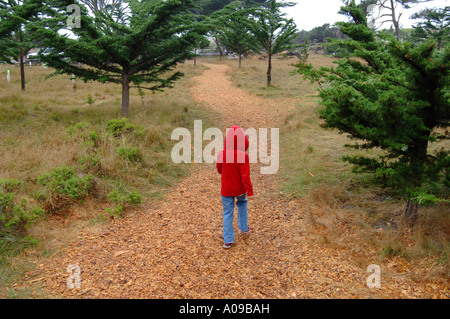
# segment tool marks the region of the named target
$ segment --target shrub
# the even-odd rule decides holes
[[[135,191],[132,191],[127,194],[125,199],[128,203],[133,204],[141,204],[142,200],[142,196]]]
[[[134,124],[130,123],[128,119],[126,118],[123,118],[119,119],[114,119],[110,120],[107,122],[106,131],[110,134],[115,137],[118,137],[125,133],[130,132],[136,129],[136,127]]]
[[[20,181],[13,179],[0,179],[0,229],[3,230],[7,229],[14,230],[21,232],[24,232],[27,227],[38,217],[44,215],[44,210],[36,205],[30,205],[29,201],[23,198],[19,201],[16,197],[16,194],[12,192],[14,188],[18,187],[21,183]]]
[[[136,191],[126,192],[121,192],[117,190],[114,190],[107,195],[107,196],[110,201],[118,203],[123,203],[121,204],[127,203],[135,205],[137,204],[141,204],[142,200],[142,195],[138,194]]]
[[[100,139],[97,132],[93,130],[87,131],[87,127],[89,126],[89,122],[80,122],[73,125],[71,125],[67,130],[68,134],[71,138],[77,135],[80,137],[83,142],[83,146],[87,147],[89,146],[98,147],[98,143]]]
[[[38,177],[38,183],[41,185],[46,186],[48,192],[55,193],[59,195],[64,195],[77,200],[85,198],[88,194],[88,192],[92,184],[93,176],[90,174],[87,175],[77,174],[74,167],[62,166],[54,169],[49,173],[45,173]]]
[[[141,156],[138,149],[125,147],[120,147],[116,149],[116,151],[120,156],[120,157],[133,163],[136,163],[140,161],[141,160]]]
[[[22,199],[19,204],[15,205],[14,206],[10,215],[10,217],[6,220],[5,227],[18,229],[22,231],[30,225],[36,218],[45,214],[45,211],[41,208],[35,205],[30,207],[29,203],[26,199]]]
[[[88,94],[87,99],[87,103],[89,104],[93,104],[95,101],[96,100],[92,98],[91,94]]]
[[[111,218],[122,218],[123,206],[119,205],[114,208],[106,208],[106,212],[108,213]]]
[[[96,131],[89,131],[88,134],[89,140],[93,145],[95,147],[99,146],[98,145],[99,137]]]
[[[106,208],[106,212],[108,213],[111,218],[118,218],[122,217],[123,210],[125,205],[128,204],[134,205],[141,204],[142,200],[142,195],[138,194],[136,191],[126,192],[119,191],[115,189],[106,196],[111,201],[118,204],[113,208]]]
[[[0,191],[3,190],[3,191],[10,192],[20,186],[22,182],[16,179],[0,179]]]
[[[90,124],[87,122],[80,122],[70,126],[69,127],[67,131],[70,137],[73,137],[78,131],[83,130]]]
[[[92,169],[96,167],[100,160],[100,158],[94,154],[90,154],[86,155],[80,155],[78,158],[78,162],[82,165],[84,170],[87,170]]]

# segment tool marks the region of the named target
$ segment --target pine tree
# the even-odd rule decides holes
[[[211,15],[211,18],[217,21],[216,31],[221,44],[223,45],[229,50],[239,55],[239,68],[241,68],[241,64],[242,56],[249,51],[258,49],[252,31],[254,28],[254,21],[249,17],[254,11],[253,9],[245,7],[243,2],[235,1]]]
[[[34,45],[32,37],[28,33],[26,29],[26,24],[31,20],[37,19],[37,16],[41,7],[41,1],[37,0],[0,0],[0,61],[8,63],[13,63],[18,60],[20,64],[21,82],[21,86],[22,90],[25,90],[25,78],[24,59],[25,55]]]
[[[254,36],[260,52],[265,52],[268,57],[267,82],[267,87],[271,86],[272,56],[285,50],[291,49],[295,47],[294,42],[297,36],[297,28],[293,20],[294,19],[285,19],[286,14],[281,13],[281,8],[286,7],[290,7],[294,5],[293,3],[280,3],[275,0],[270,0],[262,5],[263,9],[259,11],[253,31]]]
[[[0,38],[6,37],[12,33],[16,30],[20,29],[23,24],[37,14],[41,8],[41,0],[0,0]]]
[[[351,146],[361,149],[379,148],[383,153],[379,157],[371,156],[348,156],[343,159],[354,164],[356,172],[372,172],[376,180],[404,195],[407,200],[405,215],[408,225],[413,225],[417,218],[418,203],[433,202],[439,200],[431,191],[438,190],[445,193],[450,185],[450,158],[448,149],[442,149],[434,153],[429,152],[429,146],[449,137],[435,132],[437,127],[448,127],[450,116],[450,94],[449,90],[450,46],[438,52],[435,43],[431,40],[414,47],[410,44],[398,42],[395,37],[387,32],[373,32],[367,25],[367,19],[364,13],[353,1],[342,7],[340,12],[349,16],[353,21],[338,23],[342,31],[350,39],[333,41],[351,52],[350,56],[337,61],[337,67],[316,69],[311,64],[299,63],[297,71],[321,85],[320,92],[321,103],[326,107],[320,112],[326,123],[325,128],[335,128],[353,138],[362,142]]]
[[[450,37],[450,6],[446,6],[445,8],[439,9],[424,9],[417,13],[412,16],[413,19],[418,19],[422,20],[413,27],[414,31],[413,31],[412,35],[415,40],[422,41],[432,37],[437,40],[437,49],[440,50],[448,41]]]
[[[267,0],[243,0],[239,1],[233,0],[193,0],[194,4],[198,6],[194,10],[195,14],[200,14],[207,17],[217,16],[220,10],[222,13],[224,8],[226,12],[225,7],[230,6],[233,2],[237,2],[241,3],[245,7],[258,7],[262,3],[267,2]],[[212,28],[209,33],[212,37],[219,51],[221,58],[224,54],[223,45],[221,42],[220,35],[223,33],[217,29],[218,25],[215,25],[215,28]]]
[[[129,91],[131,87],[156,91],[168,87],[184,74],[172,71],[176,65],[192,57],[194,48],[200,35],[206,32],[205,26],[195,21],[191,10],[193,3],[189,0],[168,0],[164,1],[152,0],[130,0],[123,4],[128,6],[126,10],[118,5],[117,10],[121,10],[121,18],[117,19],[117,14],[100,10],[90,14],[84,5],[74,0],[55,0],[49,1],[54,11],[39,22],[33,23],[31,27],[36,37],[42,41],[44,47],[53,48],[51,53],[40,57],[44,63],[57,70],[54,74],[74,74],[86,81],[92,80],[122,84],[122,115],[127,117],[129,110]],[[69,16],[65,10],[70,5],[78,5],[81,13],[81,24],[71,28],[73,37],[62,35],[60,31],[66,29]]]

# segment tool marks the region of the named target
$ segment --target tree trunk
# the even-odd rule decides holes
[[[194,48],[194,55],[193,59],[194,63],[194,66],[196,66],[196,61],[197,63],[196,59],[197,55],[197,48]]]
[[[24,62],[23,49],[21,46],[20,51],[20,63],[21,81],[21,86],[23,92],[25,89],[25,79]]]
[[[391,5],[391,13],[392,21],[394,28],[395,34],[398,41],[400,41],[401,36],[401,32],[399,22],[401,14],[400,13],[398,17],[396,17],[395,9],[395,5],[394,0],[392,0],[390,1]]]
[[[129,83],[128,73],[124,71],[122,74],[122,116],[126,117],[128,116],[129,108],[129,90],[130,86]]]
[[[241,69],[241,66],[242,54],[239,54],[239,69]]]
[[[422,181],[425,170],[425,165],[427,157],[428,138],[424,138],[424,136],[428,136],[430,135],[429,131],[425,131],[420,134],[421,138],[416,140],[409,145],[411,154],[411,158],[413,159],[410,163],[411,171],[411,175],[412,179],[411,182],[415,189],[419,189],[422,184]],[[405,219],[407,227],[413,227],[418,219],[418,211],[419,205],[415,203],[408,199],[406,204],[405,215]],[[428,124],[428,119],[425,119],[425,125],[428,127],[434,127]],[[432,98],[430,101],[433,106],[434,104]]]
[[[267,79],[267,86],[268,88],[271,84],[271,78],[272,62],[272,55],[270,52],[268,55],[268,62]]]
[[[394,22],[395,34],[398,41],[402,40],[401,39],[401,31],[399,23],[399,21],[394,20]]]
[[[221,60],[224,54],[223,50],[218,39],[216,38],[214,38],[214,40],[217,46],[217,49],[219,50],[220,56],[220,58]]]
[[[418,204],[413,202],[409,200],[407,200],[407,202],[405,212],[405,220],[408,227],[413,227],[415,224],[418,218]]]

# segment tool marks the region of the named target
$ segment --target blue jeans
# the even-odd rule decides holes
[[[235,196],[227,197],[222,195],[223,211],[223,233],[224,243],[233,243],[235,235],[233,225],[234,213],[235,197],[236,199],[236,205],[238,208],[238,226],[241,231],[248,231],[247,218],[247,202],[246,193],[241,196]]]

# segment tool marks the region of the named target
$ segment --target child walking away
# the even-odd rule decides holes
[[[224,248],[230,248],[234,243],[234,237],[235,235],[233,225],[235,202],[238,209],[238,227],[240,231],[246,233],[250,232],[247,223],[247,196],[254,196],[250,175],[249,157],[246,151],[249,145],[249,141],[242,128],[238,126],[232,126],[227,132],[224,142],[225,146],[223,151],[219,152],[217,162],[217,169],[219,174],[221,174],[221,194],[223,206],[223,230]]]

